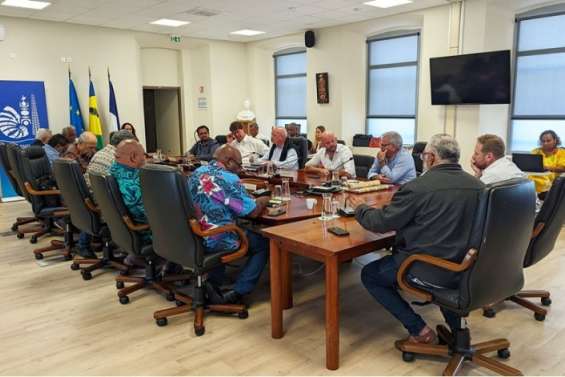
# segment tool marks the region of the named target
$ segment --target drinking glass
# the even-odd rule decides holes
[[[272,177],[274,173],[273,172],[273,165],[271,163],[267,163],[266,166],[266,176],[268,177]]]
[[[337,199],[338,198],[334,198],[331,202],[331,216],[333,219],[338,217],[337,211],[339,207],[339,203]]]
[[[340,183],[339,172],[337,170],[333,170],[332,173],[331,177],[331,181],[332,185],[338,185]]]
[[[282,200],[285,201],[290,201],[291,199],[290,187],[288,178],[283,178],[282,181]]]
[[[280,185],[275,185],[272,198],[275,199],[282,200],[282,186]]]
[[[332,197],[331,193],[326,193],[322,194],[323,199],[322,206],[322,210],[320,220],[326,221],[329,220],[333,219],[332,212]]]

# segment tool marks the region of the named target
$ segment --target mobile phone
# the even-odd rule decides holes
[[[328,227],[328,232],[329,232],[337,236],[345,236],[349,235],[349,232],[346,230],[342,228],[338,227],[330,227],[329,229]]]

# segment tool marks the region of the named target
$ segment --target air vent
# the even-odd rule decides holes
[[[185,12],[188,14],[203,17],[211,17],[220,14],[220,12],[218,11],[196,7]]]

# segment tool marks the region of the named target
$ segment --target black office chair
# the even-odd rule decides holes
[[[227,142],[227,136],[225,135],[217,135],[215,138],[216,141],[221,145],[226,144]]]
[[[289,143],[293,146],[297,153],[299,166],[299,169],[303,169],[307,160],[308,156],[308,140],[303,137],[289,137]]]
[[[247,318],[248,313],[244,305],[209,305],[204,294],[204,286],[205,274],[212,269],[231,262],[244,256],[247,252],[248,242],[244,232],[234,224],[230,224],[205,231],[201,230],[199,224],[194,217],[194,209],[188,192],[186,179],[173,167],[154,165],[148,165],[141,169],[140,176],[144,205],[147,217],[153,233],[153,246],[156,253],[167,260],[180,265],[193,274],[192,292],[188,295],[176,292],[175,297],[178,302],[185,303],[182,306],[158,311],[154,313],[154,318],[159,326],[167,325],[167,317],[191,311],[195,311],[194,324],[194,331],[197,336],[203,335],[205,331],[204,320],[204,308],[214,312],[231,313],[237,314],[241,318]],[[202,244],[202,237],[211,236],[226,232],[235,232],[239,235],[241,242],[240,248],[235,251],[223,251],[212,253],[205,253]]]
[[[346,145],[345,141],[340,139],[338,139],[337,142],[339,144]]]
[[[419,177],[423,171],[423,162],[421,158],[421,154],[422,154],[427,144],[426,142],[416,142],[413,147],[412,152],[412,156],[414,161],[416,172]]]
[[[370,170],[374,162],[375,158],[371,156],[354,154],[353,156],[355,165],[356,175],[357,178],[367,178]]]
[[[73,226],[90,235],[101,239],[103,247],[103,257],[99,259],[97,258],[85,258],[75,257],[70,269],[77,270],[83,265],[89,266],[81,269],[81,275],[84,280],[90,280],[92,277],[92,272],[98,269],[107,268],[114,268],[125,273],[128,273],[128,267],[123,264],[123,258],[116,258],[114,254],[114,249],[111,243],[111,237],[109,229],[102,221],[100,217],[100,212],[95,204],[93,199],[87,186],[79,165],[76,161],[64,159],[59,159],[53,162],[53,170],[57,183],[66,206],[70,213],[70,222]]]
[[[11,164],[13,156],[15,159],[14,164],[17,177],[22,180],[24,191],[31,203],[33,212],[38,219],[41,225],[40,230],[32,235],[30,239],[30,243],[36,243],[39,237],[46,235],[63,235],[62,231],[55,227],[55,221],[63,218],[68,215],[67,209],[62,205],[60,195],[51,172],[51,167],[42,147],[36,146],[31,146],[26,149],[18,151],[14,154],[10,154],[10,148],[8,149]],[[43,259],[43,253],[52,250],[61,250],[59,243],[55,246],[34,250],[35,257],[38,259]],[[70,254],[66,251],[62,251],[66,258],[70,258]]]
[[[111,233],[112,240],[123,252],[144,258],[146,266],[144,276],[128,276],[120,275],[115,277],[119,301],[122,305],[130,302],[128,295],[140,289],[148,287],[165,294],[168,300],[174,300],[174,294],[169,284],[162,281],[161,275],[156,272],[156,265],[159,258],[154,254],[152,244],[144,245],[141,232],[149,231],[149,224],[135,224],[125,206],[116,180],[111,175],[101,175],[97,173],[91,173],[90,177],[93,194],[101,212],[102,217],[106,223]],[[126,288],[125,283],[134,283]]]
[[[565,216],[565,176],[561,176],[555,180],[539,212],[536,217],[531,239],[526,253],[523,266],[527,268],[537,263],[547,256],[553,249],[562,229]],[[525,299],[527,298],[540,298],[543,306],[551,305],[550,292],[543,290],[524,290],[507,298],[505,298],[534,312],[534,318],[539,321],[544,321],[548,310]],[[494,317],[496,313],[494,307],[490,306],[484,309],[483,314],[487,317]]]
[[[16,194],[23,197],[24,195],[16,179],[8,158],[8,144],[6,143],[0,142],[0,164],[3,168]],[[20,217],[16,218],[16,222],[12,224],[11,229],[13,232],[17,231],[19,226],[31,223],[37,221],[37,217],[34,216],[30,217]]]
[[[397,276],[398,284],[402,289],[454,313],[458,316],[460,325],[449,330],[443,324],[437,327],[441,345],[410,343],[406,341],[397,341],[395,345],[403,354],[404,361],[413,361],[416,354],[421,354],[451,357],[450,361],[444,371],[443,375],[455,375],[465,360],[470,361],[498,373],[510,375],[521,375],[520,371],[483,355],[487,353],[497,351],[499,357],[505,359],[510,356],[508,339],[498,339],[471,345],[469,330],[464,319],[472,311],[488,304],[516,294],[524,285],[523,262],[528,246],[530,234],[534,221],[535,205],[535,192],[533,182],[525,180],[514,180],[493,185],[484,190],[477,213],[468,252],[458,261],[450,261],[429,255],[417,254],[411,255],[401,264]],[[426,284],[426,278],[421,275],[433,271],[449,271],[460,279],[454,286],[443,288]],[[412,270],[419,267],[419,271]]]

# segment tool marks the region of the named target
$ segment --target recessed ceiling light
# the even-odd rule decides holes
[[[230,34],[235,35],[249,36],[253,36],[263,34],[266,32],[253,30],[247,29],[241,29],[243,30],[233,31],[235,32],[230,32]]]
[[[412,3],[412,0],[372,0],[374,1],[370,1],[363,3],[366,5],[372,6],[380,8],[388,8],[407,4]]]
[[[52,4],[49,2],[44,1],[22,0],[5,0],[0,4],[3,6],[18,7],[32,9],[41,10]]]
[[[176,27],[178,27],[189,24],[190,22],[163,18],[155,21],[151,22],[151,24],[163,26]]]

